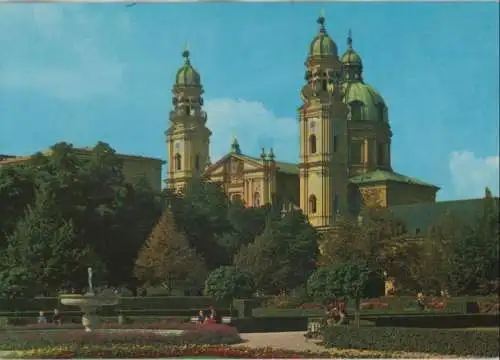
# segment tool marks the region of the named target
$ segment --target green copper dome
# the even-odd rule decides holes
[[[347,66],[357,66],[362,67],[362,60],[359,54],[351,48],[344,53],[344,54],[341,59],[342,63]]]
[[[328,35],[324,26],[325,18],[321,15],[317,21],[320,25],[320,29],[319,33],[313,40],[310,45],[309,52],[309,56],[319,56],[323,57],[330,56],[337,57],[338,55],[337,45],[335,43]]]
[[[362,68],[362,60],[360,56],[352,47],[352,37],[351,32],[349,29],[348,41],[347,39],[348,48],[346,52],[344,54],[341,59],[341,61],[345,67],[346,66],[357,67]]]
[[[183,57],[185,58],[185,64],[177,71],[176,78],[176,85],[183,86],[200,86],[200,76],[196,70],[192,66],[189,59],[189,51],[185,50],[183,53]]]
[[[350,119],[356,121],[373,121],[388,122],[387,107],[381,95],[371,86],[360,81],[356,82],[348,82],[343,84],[344,102],[350,107]]]

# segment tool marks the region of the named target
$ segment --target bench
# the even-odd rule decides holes
[[[223,316],[221,319],[221,323],[224,324],[230,324],[232,320],[232,317],[228,316]],[[198,323],[198,316],[193,316],[190,318],[190,322],[193,323]]]

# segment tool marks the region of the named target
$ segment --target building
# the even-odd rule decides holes
[[[339,57],[337,45],[327,33],[324,16],[318,18],[319,31],[310,44],[305,66],[305,83],[300,92],[301,104],[298,110],[300,140],[299,161],[295,164],[278,161],[272,149],[262,151],[261,156],[250,156],[242,152],[236,139],[233,139],[229,153],[214,163],[210,163],[209,146],[211,131],[206,127],[207,116],[203,109],[203,88],[200,75],[191,64],[188,50],[183,53],[185,63],[177,72],[173,91],[173,109],[170,113],[166,138],[168,154],[167,187],[181,191],[192,177],[200,176],[221,184],[231,199],[241,199],[248,206],[256,206],[276,202],[285,207],[295,206],[301,208],[315,227],[328,228],[334,223],[336,214],[358,210],[362,204],[376,203],[382,206],[434,203],[438,187],[395,172],[391,164],[391,141],[392,135],[389,119],[389,110],[382,96],[372,87],[363,80],[363,63],[359,54],[354,50],[352,38],[349,32],[346,51]]]
[[[135,184],[144,179],[148,182],[153,189],[160,192],[162,187],[161,177],[164,161],[160,159],[140,156],[125,154],[116,154],[122,160],[123,166],[123,173],[125,180],[130,183]],[[0,167],[7,165],[20,164],[30,159],[30,156],[12,156],[0,155]],[[92,149],[90,148],[76,148],[74,150],[77,156],[84,158],[89,156]],[[51,151],[48,151],[43,154],[49,155]]]

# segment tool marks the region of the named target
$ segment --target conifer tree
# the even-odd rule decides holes
[[[24,217],[18,221],[12,234],[7,237],[7,248],[3,251],[0,269],[0,292],[7,296],[34,296],[42,294],[52,294],[59,289],[68,287],[77,272],[87,265],[82,263],[88,253],[76,247],[74,241],[75,237],[73,223],[64,219],[58,211],[54,199],[53,193],[47,188],[41,188],[36,191],[35,204],[28,206]]]
[[[170,290],[178,284],[185,288],[201,288],[205,279],[206,271],[203,258],[197,254],[195,250],[189,246],[189,242],[184,234],[177,230],[174,218],[171,210],[169,207],[162,216],[140,252],[136,261],[135,270],[135,275],[139,281],[148,286],[164,286]]]

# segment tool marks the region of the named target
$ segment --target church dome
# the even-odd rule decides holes
[[[324,25],[325,21],[324,16],[320,16],[317,21],[320,26],[320,30],[318,35],[314,38],[310,45],[309,52],[309,56],[315,56],[328,57],[330,56],[337,57],[338,53],[337,46],[327,33]]]
[[[362,60],[359,54],[351,48],[349,48],[344,54],[341,59],[342,64],[345,66],[357,66],[362,67]]]
[[[343,70],[343,77],[345,81],[349,81],[362,82],[362,78],[363,66],[361,56],[353,49],[352,44],[352,34],[350,29],[347,40],[348,49],[344,54],[341,59]]]
[[[181,86],[200,86],[200,76],[196,70],[192,66],[189,59],[189,51],[185,50],[182,55],[185,59],[184,65],[177,71],[176,78],[176,85]]]
[[[384,100],[380,94],[371,86],[360,81],[356,82],[348,82],[343,84],[343,101],[349,106],[350,112],[350,120],[359,121],[369,121],[388,122],[388,110]]]

